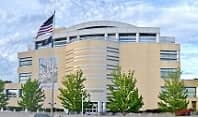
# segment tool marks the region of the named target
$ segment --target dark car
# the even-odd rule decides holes
[[[47,114],[41,113],[37,113],[33,116],[36,117],[51,117]]]

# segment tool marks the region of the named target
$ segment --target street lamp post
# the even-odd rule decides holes
[[[51,96],[52,94],[51,101],[51,117],[54,117],[54,111],[53,113],[54,103],[54,80],[52,78],[52,82],[51,93],[52,93]]]
[[[54,98],[54,89],[55,81],[55,77],[56,67],[52,66],[52,64],[51,65],[51,70],[50,68],[51,72],[50,70],[51,84],[52,82],[51,86],[52,84],[51,89],[51,117],[54,117],[54,109],[53,111],[54,107],[54,103],[55,105]],[[51,63],[52,63],[52,59],[50,59]]]

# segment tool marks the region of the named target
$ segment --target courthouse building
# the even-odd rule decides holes
[[[35,49],[30,49],[27,51],[18,53],[19,66],[17,70],[19,78],[18,79],[18,83],[14,84],[6,84],[6,92],[10,95],[9,106],[18,106],[17,103],[19,93],[12,93],[14,92],[19,91],[21,83],[23,83],[30,77],[33,79],[38,79],[45,91],[46,97],[43,108],[50,108],[49,103],[51,99],[51,82],[49,74],[53,75],[55,79],[55,108],[62,109],[60,101],[57,97],[59,94],[58,88],[60,88],[65,75],[74,72],[81,68],[86,78],[85,85],[86,90],[90,93],[91,97],[90,98],[91,102],[95,105],[91,110],[98,112],[102,112],[106,111],[107,96],[110,94],[107,89],[112,79],[111,72],[117,65],[121,66],[123,72],[127,72],[129,70],[134,70],[137,81],[137,85],[139,92],[143,97],[144,105],[142,109],[155,109],[158,107],[157,102],[159,101],[158,96],[163,84],[163,79],[167,78],[169,73],[176,71],[176,68],[180,68],[180,45],[176,43],[174,37],[164,36],[160,35],[160,28],[156,27],[140,27],[125,23],[110,21],[93,21],[79,24],[65,28],[56,28],[53,34],[52,42],[53,48],[51,48],[51,45],[45,45],[48,40],[44,37],[34,41]]]

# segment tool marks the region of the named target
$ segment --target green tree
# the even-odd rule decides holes
[[[136,80],[134,77],[134,71],[128,71],[128,73],[122,73],[120,67],[117,68],[117,69],[112,72],[113,79],[112,80],[113,85],[109,85],[110,96],[108,96],[109,105],[108,103],[107,106],[107,107],[110,111],[115,112],[121,112],[124,114],[126,114],[128,112],[135,112],[139,111],[139,110],[143,105],[143,100],[142,96],[139,96],[137,87],[135,85],[137,81]]]
[[[187,99],[187,91],[184,87],[184,83],[180,78],[180,70],[177,70],[177,72],[170,73],[168,78],[165,79],[164,88],[163,86],[162,90],[159,95],[160,102],[158,102],[159,108],[163,111],[170,112],[174,112],[181,109],[186,109],[189,102],[185,99]]]
[[[85,86],[84,87],[83,83],[86,79],[83,77],[83,73],[82,70],[78,70],[76,73],[72,73],[68,75],[66,75],[62,83],[63,87],[59,89],[60,93],[59,99],[60,99],[62,104],[64,108],[69,110],[71,112],[77,112],[77,113],[81,112],[82,98],[83,95],[83,101],[84,109],[88,107],[89,105],[89,95],[85,89],[84,90]]]
[[[8,98],[4,93],[4,85],[5,85],[3,81],[1,79],[0,82],[0,108],[6,108],[4,107],[8,104],[7,100],[8,102]]]
[[[21,85],[22,89],[22,92],[21,99],[22,100],[18,101],[18,104],[24,109],[28,109],[30,111],[34,112],[41,108],[43,104],[44,98],[45,100],[45,96],[44,92],[40,86],[40,84],[38,80],[35,80],[31,81],[31,79],[28,79],[26,83]]]

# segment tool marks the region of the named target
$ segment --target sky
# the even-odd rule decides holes
[[[27,50],[28,45],[33,46],[33,40],[40,25],[56,10],[55,27],[67,27],[84,22],[88,21],[101,20],[110,20],[123,22],[131,24],[138,26],[159,27],[161,31],[159,35],[169,36],[173,36],[176,38],[176,42],[181,44],[181,62],[182,78],[189,79],[198,78],[198,1],[194,0],[2,0],[0,3],[0,72],[0,79],[7,80],[16,81],[18,80],[17,69],[18,63],[17,56],[17,52],[21,52]]]

